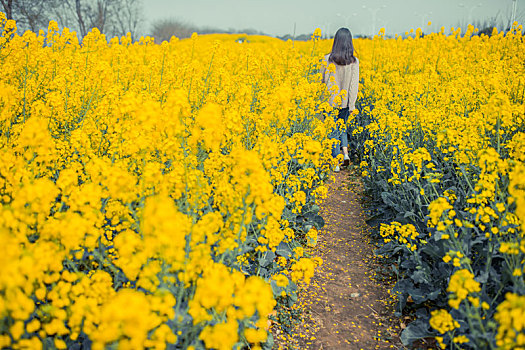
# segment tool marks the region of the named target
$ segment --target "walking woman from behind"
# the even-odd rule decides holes
[[[349,165],[348,146],[348,139],[346,129],[346,124],[350,113],[354,110],[358,92],[359,74],[359,61],[354,55],[354,47],[351,32],[346,28],[340,28],[335,35],[331,52],[324,57],[325,64],[321,71],[324,83],[326,84],[330,95],[329,103],[334,109],[333,116],[337,126],[330,135],[330,137],[339,140],[333,145],[332,155],[335,159],[340,153],[340,147],[343,151],[343,165]],[[340,123],[336,123],[340,118],[345,123],[342,129]],[[340,170],[339,165],[334,168],[336,172]]]

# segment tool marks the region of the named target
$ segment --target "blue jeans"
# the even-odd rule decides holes
[[[341,147],[348,147],[348,138],[347,134],[346,125],[349,115],[349,107],[345,108],[340,108],[333,111],[332,115],[336,123],[339,119],[343,119],[345,125],[345,129],[341,131],[342,127],[338,126],[329,133],[329,138],[338,140],[339,142],[334,143],[332,150],[332,156],[335,158],[341,153],[340,150]]]

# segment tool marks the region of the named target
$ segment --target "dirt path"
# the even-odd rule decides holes
[[[316,349],[401,349],[397,336],[399,329],[394,325],[392,299],[388,294],[386,284],[378,283],[374,277],[375,271],[378,266],[373,256],[373,247],[369,243],[365,218],[360,201],[361,184],[349,169],[335,174],[336,180],[330,187],[327,199],[323,205],[321,214],[326,222],[324,229],[320,231],[318,244],[314,252],[325,261],[318,269],[310,285],[300,296],[300,307],[303,311],[304,320],[295,333],[294,346],[289,345],[283,348]]]

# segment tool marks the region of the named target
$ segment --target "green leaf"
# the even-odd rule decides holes
[[[280,296],[282,289],[282,287],[277,286],[276,281],[272,279],[271,281],[270,279],[270,283],[272,290],[274,298],[275,297]]]
[[[262,345],[262,350],[269,350],[273,349],[274,345],[274,341],[273,336],[271,332],[268,332],[268,337],[265,343],[263,344]]]
[[[412,344],[416,340],[428,337],[435,335],[429,330],[428,321],[425,319],[418,318],[418,319],[408,325],[402,332],[400,337],[403,345],[408,346]]]
[[[292,251],[288,244],[285,242],[281,242],[277,248],[276,250],[276,254],[280,256],[283,256],[288,258],[292,256]]]
[[[263,257],[259,258],[259,265],[265,267],[269,266],[273,261],[276,255],[273,251],[269,250],[267,251],[266,251]]]

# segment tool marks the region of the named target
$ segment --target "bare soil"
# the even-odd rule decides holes
[[[399,321],[393,316],[394,300],[388,291],[391,284],[378,278],[379,262],[375,259],[362,206],[362,186],[357,176],[350,169],[335,173],[335,182],[330,185],[327,198],[321,208],[321,214],[325,220],[325,226],[319,233],[319,242],[311,253],[324,259],[323,265],[318,268],[310,284],[300,294],[298,306],[302,312],[303,320],[289,337],[277,337],[276,348],[283,349],[398,349],[403,348],[398,337],[400,332]]]

